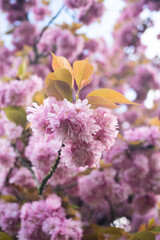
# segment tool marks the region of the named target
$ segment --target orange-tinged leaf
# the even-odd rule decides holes
[[[113,166],[113,164],[111,163],[104,163],[104,161],[102,160],[100,160],[100,167],[103,168],[109,168]]]
[[[45,95],[44,88],[41,92],[37,92],[34,96],[33,100],[37,102],[39,106],[40,105],[44,103],[43,102],[46,96]]]
[[[58,100],[63,100],[65,97],[68,101],[72,102],[72,90],[69,84],[68,85],[65,81],[55,80],[49,80],[51,81],[47,82],[49,84],[45,86],[45,91],[48,96],[53,96]]]
[[[114,109],[119,107],[114,103],[110,101],[103,97],[99,96],[87,96],[86,98],[88,99],[88,103],[91,104],[91,108],[106,107],[104,108]]]
[[[126,141],[123,136],[119,133],[118,134],[118,138],[121,140]]]
[[[74,80],[73,71],[71,66],[69,62],[65,57],[57,56],[52,53],[51,53],[53,57],[52,63],[52,67],[55,72],[57,70],[55,69],[61,68],[59,67],[68,69],[72,76],[72,87],[74,83]]]
[[[146,225],[145,224],[141,224],[138,231],[141,232],[145,230],[146,229]]]
[[[94,69],[93,65],[88,62],[88,59],[84,59],[86,60],[75,61],[73,64],[73,71],[76,82],[79,89],[83,88],[84,86],[90,82],[89,78],[90,78],[94,70]]]
[[[160,129],[160,121],[158,117],[157,117],[150,119],[149,125],[150,124],[152,126],[158,126]]]
[[[49,5],[50,1],[50,0],[49,1],[43,0],[41,0],[43,4],[48,5]]]
[[[61,67],[57,69],[53,72],[48,74],[48,75],[45,80],[45,84],[48,85],[49,81],[52,80],[58,80],[63,81],[70,85],[71,89],[72,87],[72,76],[68,69],[64,68],[61,68]]]
[[[136,103],[133,103],[133,102],[129,100],[120,93],[114,90],[106,88],[100,88],[102,89],[98,89],[93,91],[87,95],[87,97],[90,96],[98,96],[103,97],[110,101],[114,103],[125,104],[129,104],[140,105]]]
[[[143,141],[142,140],[139,140],[135,141],[129,141],[128,143],[131,145],[139,145],[143,143]]]
[[[29,127],[30,129],[31,124],[30,122],[26,127],[25,129],[26,131]]]

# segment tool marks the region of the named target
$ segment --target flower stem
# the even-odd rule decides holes
[[[80,89],[78,88],[76,96],[76,102],[79,98],[79,93]]]
[[[59,151],[58,152],[58,156],[55,162],[52,166],[50,170],[47,175],[43,178],[40,184],[38,191],[39,195],[42,195],[42,193],[46,184],[50,178],[51,178],[53,174],[56,170],[58,165],[59,165],[60,161],[61,151],[62,151],[62,147],[64,147],[64,145],[63,143]]]

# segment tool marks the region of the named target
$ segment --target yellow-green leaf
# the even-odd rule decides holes
[[[123,104],[130,104],[139,105],[136,103],[134,103],[129,100],[120,93],[114,90],[106,88],[100,88],[102,89],[98,89],[91,92],[87,95],[87,97],[90,96],[96,96],[103,97],[110,101],[114,103]]]
[[[34,95],[33,100],[34,102],[35,100],[38,104],[39,105],[43,104],[43,102],[46,96],[44,90],[44,89],[40,92],[38,92]]]
[[[91,108],[95,108],[94,109],[99,107],[103,107],[107,108],[112,109],[118,108],[118,106],[114,103],[110,101],[103,97],[97,96],[87,96],[86,98],[88,99],[88,103],[91,104]]]
[[[64,81],[56,80],[50,80],[50,82],[49,80],[45,86],[45,91],[48,96],[53,96],[58,100],[63,100],[65,97],[68,101],[72,102],[72,90],[69,84]]]
[[[72,68],[69,62],[65,57],[57,56],[52,53],[51,53],[53,57],[52,63],[52,67],[55,72],[56,70],[56,69],[60,68],[64,68],[69,69],[67,70],[71,73],[72,79],[72,87],[74,83],[74,79],[73,72]]]
[[[27,65],[25,59],[24,59],[20,65],[18,69],[18,77],[22,77],[20,76],[23,75],[25,73]]]
[[[148,231],[141,231],[143,232],[138,232],[128,239],[131,240],[155,240],[155,235],[152,233]]]
[[[160,226],[156,226],[158,227],[155,227],[149,231],[155,234],[160,234]]]
[[[90,82],[90,78],[94,70],[94,69],[93,65],[88,62],[88,59],[84,59],[86,60],[75,61],[73,64],[73,71],[76,82],[79,89],[83,88],[86,85]]]
[[[6,115],[9,120],[15,122],[18,126],[19,124],[22,125],[24,128],[26,125],[27,120],[26,118],[26,114],[25,110],[22,107],[10,106],[3,109],[5,111]]]
[[[5,201],[6,202],[17,202],[17,200],[15,196],[11,195],[0,195],[0,199]]]
[[[5,233],[0,231],[0,240],[13,240],[13,238],[9,236],[9,235]]]
[[[151,218],[148,223],[147,228],[148,230],[152,228],[153,228],[153,227],[155,224],[155,219],[153,218]]]
[[[48,75],[45,80],[45,84],[49,84],[47,83],[51,80],[58,80],[63,81],[69,84],[72,89],[72,76],[68,69],[64,68],[60,68],[62,67],[58,68],[53,72],[48,74]]]

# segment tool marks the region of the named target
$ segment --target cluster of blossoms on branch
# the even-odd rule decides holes
[[[68,167],[82,167],[86,166],[91,167],[98,166],[103,151],[110,148],[113,144],[118,132],[116,129],[117,127],[117,122],[116,117],[112,116],[110,111],[102,108],[96,109],[97,110],[90,109],[90,105],[88,105],[88,100],[79,100],[74,103],[71,103],[66,100],[61,101],[57,101],[54,97],[50,97],[45,100],[43,105],[39,106],[35,105],[34,108],[28,107],[28,119],[31,124],[34,134],[38,135],[47,136],[51,136],[58,141],[57,150],[59,150],[59,146],[63,143],[65,145],[62,149],[61,156],[61,161]]]
[[[3,201],[1,201],[0,208],[0,225],[2,230],[6,232],[12,236],[18,235],[18,239],[30,240],[31,239],[39,240],[56,239],[60,239],[64,238],[67,240],[71,239],[75,239],[80,240],[82,236],[82,230],[80,221],[75,221],[70,218],[66,218],[66,214],[64,209],[62,206],[61,198],[54,194],[51,194],[47,199],[43,200],[35,201],[31,203],[26,203],[21,207],[16,203],[6,203]],[[21,224],[21,228],[19,231],[19,224]]]
[[[103,38],[89,38],[85,31],[86,27],[99,20],[105,14],[105,2],[101,0],[64,0],[61,8],[52,16],[52,2],[44,0],[40,1],[34,0],[0,0],[0,8],[4,13],[10,27],[4,35],[9,36],[0,42],[0,239],[18,240],[88,240],[92,239],[99,240],[160,240],[159,198],[160,190],[159,178],[160,164],[160,121],[159,100],[155,100],[151,109],[146,108],[145,103],[151,91],[156,95],[156,91],[160,86],[160,77],[159,73],[160,63],[158,55],[152,59],[146,58],[146,47],[142,42],[143,35],[154,26],[154,13],[160,10],[159,1],[149,0],[124,0],[124,7],[119,16],[112,32],[113,42],[112,46],[108,46]],[[72,24],[58,24],[59,16],[62,12],[70,18]],[[137,106],[123,96],[131,92],[135,94],[135,100],[142,105]],[[127,104],[123,113],[114,112],[110,110],[118,108],[120,104]],[[50,62],[53,55],[52,68]],[[92,64],[87,60],[88,56]],[[53,52],[52,57],[49,52]]]
[[[0,94],[0,107],[3,108],[10,106],[23,106],[31,104],[33,95],[37,92],[41,91],[43,87],[43,80],[35,75],[34,75],[29,78],[31,79],[26,79],[23,81],[13,80],[9,82],[0,82],[0,89],[1,87]]]

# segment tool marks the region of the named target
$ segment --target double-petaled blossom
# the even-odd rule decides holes
[[[58,239],[63,239],[67,240],[71,239],[73,240],[75,239],[80,240],[82,236],[82,231],[81,224],[79,221],[75,221],[71,219],[66,219],[65,211],[64,210],[61,205],[61,200],[57,195],[53,194],[46,199],[47,200],[42,200],[24,204],[21,209],[21,216],[20,214],[21,222],[21,228],[18,235],[18,239],[30,240],[31,239],[37,240]]]
[[[32,97],[36,92],[41,91],[43,86],[43,82],[41,78],[36,76],[37,75],[33,75],[30,79],[27,79],[23,81],[16,80],[12,80],[14,81],[3,83],[5,82],[0,82],[0,107],[5,108],[3,107],[12,106],[18,106],[29,105],[32,101]]]
[[[46,140],[41,136],[35,137],[37,136],[31,136],[29,140],[29,143],[25,150],[25,155],[32,164],[33,169],[39,180],[41,181],[44,176],[48,173],[51,167],[55,162],[58,155],[58,152],[61,146],[61,142],[58,141],[58,140],[51,137]],[[52,185],[56,186],[58,184],[63,184],[69,179],[75,175],[80,170],[78,169],[71,169],[67,168],[65,164],[62,162],[60,162],[53,177],[49,181]]]
[[[20,125],[16,125],[15,123],[10,121],[7,117],[4,111],[1,110],[0,113],[0,137],[4,137],[5,135],[8,139],[12,140],[20,137],[22,133],[23,129]]]
[[[15,165],[14,164],[14,163],[17,155],[14,149],[11,145],[10,141],[4,138],[1,138],[0,141],[0,166],[8,169],[8,170]]]
[[[19,204],[15,203],[6,203],[6,202],[1,200],[0,203],[0,226],[3,231],[11,235],[12,236],[16,236],[17,232],[19,228],[20,218],[20,208]]]
[[[92,167],[98,165],[103,150],[108,150],[113,144],[118,132],[117,129],[117,122],[116,118],[112,115],[110,110],[99,108],[95,110],[92,109],[91,110],[87,100],[79,100],[75,103],[71,103],[64,99],[63,101],[57,101],[54,97],[50,97],[44,100],[44,104],[39,106],[35,104],[33,107],[28,107],[28,119],[31,123],[32,128],[33,132],[37,135],[52,136],[65,145],[62,149],[62,162],[68,167],[76,167],[87,166]]]

